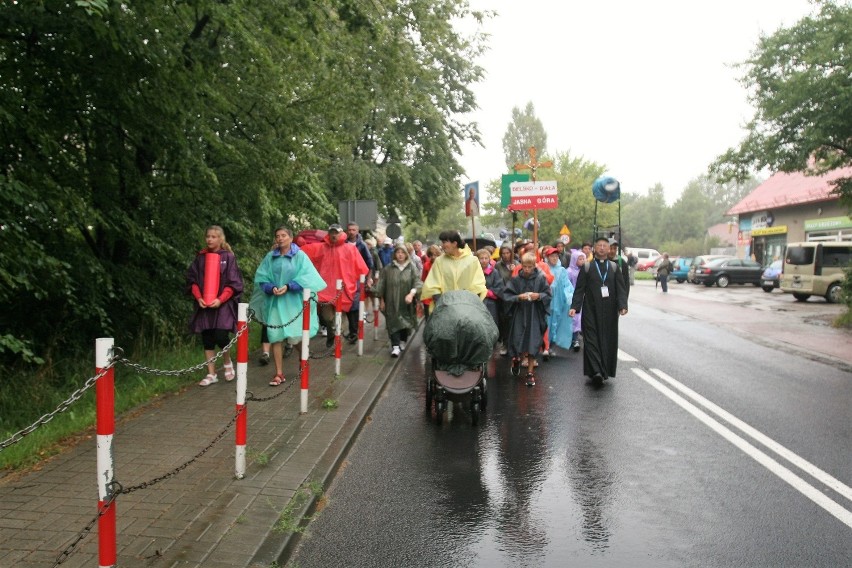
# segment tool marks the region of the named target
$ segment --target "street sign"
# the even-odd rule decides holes
[[[510,207],[514,210],[553,209],[558,207],[557,185],[557,181],[537,181],[533,182],[515,182],[510,184],[511,198]]]
[[[510,206],[511,200],[511,192],[510,185],[514,182],[524,182],[529,181],[530,177],[528,174],[508,174],[502,175],[501,184],[501,208],[506,208]]]
[[[563,225],[563,226],[559,233],[560,235],[569,236],[571,235],[571,232],[567,225]]]
[[[562,234],[559,239],[560,241],[566,245],[570,244],[571,240],[570,236],[565,234]]]

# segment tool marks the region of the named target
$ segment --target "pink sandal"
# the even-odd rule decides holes
[[[270,386],[278,386],[284,383],[286,380],[285,376],[281,373],[278,374],[277,373],[269,383]]]
[[[224,377],[226,381],[231,382],[235,377],[235,373],[234,368],[232,363],[230,364],[224,364]]]

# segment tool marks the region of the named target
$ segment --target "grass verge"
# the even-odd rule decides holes
[[[50,381],[35,373],[22,373],[7,377],[0,392],[0,442],[7,440],[14,434],[28,427],[47,414],[52,412],[75,391],[83,386],[94,374],[94,355],[88,364],[82,361],[72,366],[65,365],[66,374]],[[0,452],[0,472],[29,468],[58,453],[67,447],[92,438],[96,419],[95,396],[95,385],[65,411],[57,414],[48,422]],[[204,370],[176,376],[145,374],[119,364],[115,368],[115,411],[117,417],[139,407],[156,401],[162,397],[178,393],[197,382],[205,374]],[[193,338],[182,343],[154,346],[146,346],[142,355],[127,357],[132,361],[156,369],[187,369],[204,360],[201,344]],[[260,328],[253,323],[249,331],[250,345],[259,346]],[[237,354],[234,346],[232,356]]]

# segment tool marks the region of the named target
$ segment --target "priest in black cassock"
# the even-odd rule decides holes
[[[628,310],[628,291],[618,263],[608,260],[610,246],[608,238],[602,237],[595,240],[594,251],[594,260],[588,263],[579,273],[569,314],[572,317],[581,310],[582,330],[584,345],[584,373],[598,383],[616,375],[618,342],[618,323],[620,315],[626,315]]]

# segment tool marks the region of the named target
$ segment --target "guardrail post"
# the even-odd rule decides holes
[[[334,346],[335,368],[335,375],[338,376],[341,374],[341,366],[342,344],[340,333],[341,329],[342,298],[343,282],[342,278],[336,281],[337,298],[335,304],[335,337]]]
[[[237,479],[244,479],[246,468],[247,420],[246,393],[247,389],[247,370],[249,346],[249,337],[247,319],[249,303],[238,303],[238,316],[237,333],[240,333],[237,341],[236,396],[236,409],[237,417],[236,424],[235,475]]]
[[[376,342],[379,338],[379,319],[380,315],[379,304],[379,299],[373,295],[372,301],[373,299],[373,338]]]
[[[98,379],[96,385],[97,476],[98,492],[98,537],[99,567],[115,567],[117,560],[116,504],[114,500],[110,502],[114,492],[115,472],[112,445],[115,428],[114,393],[114,367],[109,367],[103,376]],[[96,374],[100,374],[109,365],[114,343],[114,338],[97,338],[96,343]]]
[[[300,414],[306,414],[308,410],[309,370],[310,340],[310,319],[311,315],[310,308],[310,303],[311,291],[307,288],[303,288],[303,325],[301,347],[301,399]],[[339,322],[337,326],[339,330]]]
[[[362,356],[364,348],[364,330],[365,308],[365,281],[366,277],[362,274],[359,278],[360,287],[360,291],[358,311],[358,331],[357,352],[358,356]]]

